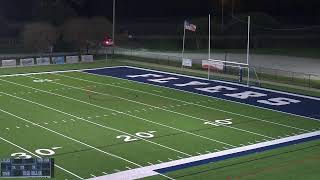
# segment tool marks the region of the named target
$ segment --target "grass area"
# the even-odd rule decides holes
[[[282,48],[284,49],[278,48],[280,49],[252,49],[252,53],[257,54],[262,54],[277,55],[292,56],[301,57],[316,58],[320,58],[320,48]]]
[[[10,157],[14,153],[22,152],[28,154],[35,153],[40,149],[50,149],[58,147],[50,157],[55,158],[55,163],[66,170],[57,168],[56,179],[74,179],[89,178],[150,165],[199,155],[247,145],[311,131],[319,130],[320,122],[304,118],[230,102],[160,87],[152,86],[104,76],[98,76],[81,72],[66,72],[54,74],[42,74],[23,76],[0,77],[0,101],[5,102],[0,104],[0,158]],[[218,178],[246,174],[250,165],[244,164],[239,168],[231,166],[228,170],[220,169],[219,173],[211,172],[188,176],[184,174],[201,171],[221,165],[263,157],[270,154],[259,154],[219,163],[173,173],[167,175],[184,179],[209,179],[216,174]],[[108,64],[101,62],[86,64],[8,69],[2,74],[82,68],[98,67],[119,63],[115,61]],[[253,171],[259,171],[271,164],[282,163],[276,158],[271,160],[257,161],[257,165]],[[226,126],[215,126],[204,123],[218,119],[232,119],[232,125]],[[294,172],[300,176],[308,171],[309,177],[320,177],[319,172],[312,169]],[[291,169],[284,168],[281,172],[268,176],[271,180],[286,176]],[[295,154],[284,157],[290,162],[298,161],[297,157],[306,157],[300,154]],[[291,146],[283,149],[294,151],[297,147]],[[318,156],[318,151],[312,151],[309,156]],[[20,146],[14,146],[3,139]]]
[[[21,67],[3,68],[0,69],[0,75],[11,74],[27,73],[40,72],[53,71],[68,70],[75,69],[94,68],[107,66],[110,64],[107,62],[104,61],[106,60],[99,60],[101,61],[96,61],[93,63],[84,63],[74,64],[56,65],[39,66]]]
[[[250,51],[251,54],[270,55],[279,55],[288,56],[299,57],[314,58],[319,59],[320,57],[320,48],[251,48]],[[220,48],[222,49],[211,49],[211,52],[218,53],[227,53],[246,54],[247,49],[224,49]],[[147,49],[155,51],[170,52],[181,52],[181,49],[171,48],[168,46],[163,45],[155,48],[145,48],[143,49]],[[186,49],[185,52],[190,53],[207,53],[209,49]]]
[[[274,150],[256,155],[249,156],[206,165],[178,171],[168,174],[171,177],[175,179],[206,179],[209,175],[211,179],[235,180],[248,180],[259,179],[263,180],[276,179],[286,180],[297,179],[306,179],[314,180],[319,179],[319,174],[313,172],[317,171],[320,164],[319,157],[320,159],[320,145],[319,141],[315,141],[306,143]],[[164,178],[158,176],[157,177],[145,178],[151,180],[162,179]]]
[[[279,49],[273,48],[253,48],[249,51],[253,54],[272,55],[277,55],[290,56],[299,57],[316,58],[320,58],[320,53],[319,48],[277,48]],[[235,53],[246,54],[246,49],[212,49],[212,52],[221,53],[226,53],[224,52],[231,53]],[[197,53],[207,53],[208,51],[208,49],[200,49],[198,50],[186,50],[186,52]]]

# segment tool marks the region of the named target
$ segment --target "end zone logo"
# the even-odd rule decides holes
[[[126,67],[115,67],[84,71],[90,73],[109,76],[159,86],[165,87],[182,91],[194,93],[224,100],[226,100],[258,107],[272,110],[294,115],[320,120],[320,98],[301,95],[267,89],[256,87],[250,87],[240,84],[214,80],[209,80],[201,78],[165,72],[125,66]]]
[[[251,98],[256,98],[258,103],[266,104],[272,106],[280,106],[287,105],[293,103],[300,103],[301,101],[299,100],[283,97],[268,98],[268,94],[252,91],[241,91],[241,89],[228,86],[217,85],[213,86],[209,83],[198,81],[192,81],[181,84],[173,84],[173,86],[180,87],[192,87],[194,91],[205,92],[212,94],[217,93],[219,93],[224,96],[231,97],[237,99],[245,100]],[[161,84],[165,84],[171,82],[175,83],[175,80],[179,80],[179,78],[173,77],[164,77],[164,75],[154,74],[141,74],[139,75],[127,75],[128,78],[137,78],[141,77],[146,78],[147,81],[154,82]],[[265,97],[267,99],[260,99],[261,97]],[[233,92],[238,92],[236,93],[231,93]],[[257,99],[259,98],[260,100]]]

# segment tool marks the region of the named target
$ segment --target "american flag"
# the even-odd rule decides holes
[[[192,24],[191,24],[187,21],[185,21],[184,25],[185,29],[195,32],[196,30],[196,25]]]

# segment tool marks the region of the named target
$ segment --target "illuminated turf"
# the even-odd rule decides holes
[[[54,74],[38,74],[23,76],[1,77],[0,104],[0,154],[2,159],[11,156],[25,158],[32,156],[46,156],[55,158],[56,166],[56,179],[85,179],[151,165],[224,150],[320,130],[320,122],[296,116],[271,111],[175,90],[107,77],[79,72],[66,72]],[[156,178],[165,179],[164,175]],[[179,175],[171,173],[173,177]]]

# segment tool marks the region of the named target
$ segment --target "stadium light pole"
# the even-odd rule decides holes
[[[115,22],[116,16],[115,18],[116,14],[115,10],[116,4],[116,0],[113,0],[113,22],[112,37],[113,43],[115,43]]]
[[[223,33],[224,25],[224,0],[221,0],[221,30]]]
[[[231,11],[232,15],[233,18],[234,14],[234,0],[232,0],[231,4],[232,2],[232,11],[231,9],[232,13]]]

